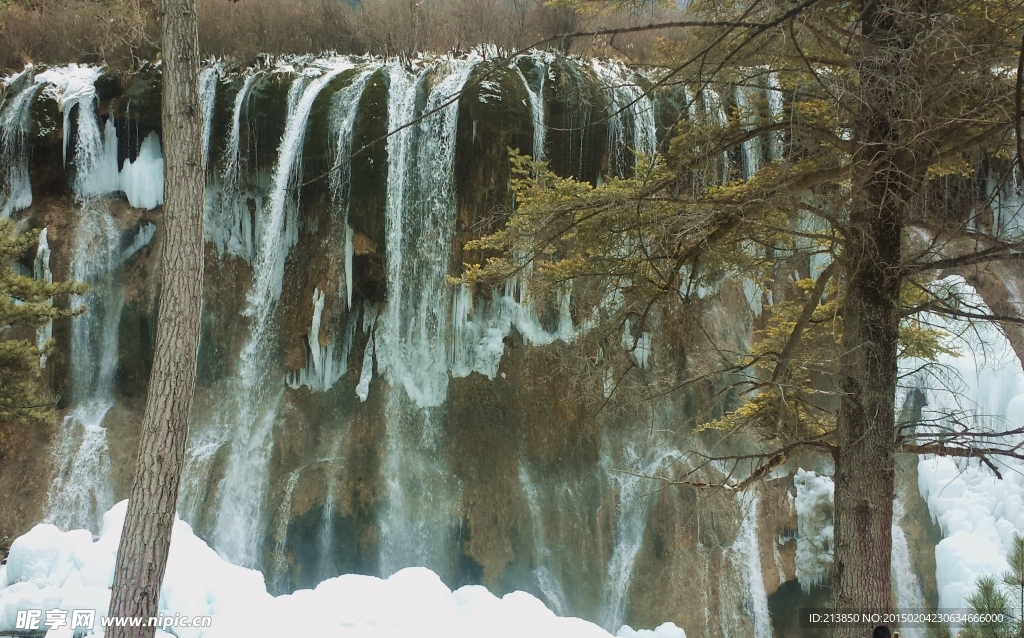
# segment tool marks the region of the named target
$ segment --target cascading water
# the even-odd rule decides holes
[[[101,423],[114,402],[114,380],[117,364],[119,322],[125,292],[116,275],[117,268],[126,257],[121,234],[113,219],[97,196],[117,190],[120,184],[117,166],[116,143],[112,126],[108,126],[106,140],[100,132],[94,83],[99,76],[99,68],[73,66],[51,69],[34,77],[36,82],[44,83],[43,94],[56,100],[64,116],[64,151],[67,158],[71,111],[77,106],[77,138],[73,156],[76,176],[73,184],[80,206],[74,242],[71,275],[72,279],[90,284],[89,293],[72,299],[72,309],[89,309],[72,323],[71,348],[72,371],[71,392],[72,409],[63,420],[54,454],[56,474],[48,494],[47,520],[65,529],[84,527],[98,531],[101,516],[113,503],[107,433]],[[151,226],[146,233],[146,241],[153,236]]]
[[[904,610],[924,610],[928,608],[922,592],[920,583],[913,569],[908,541],[900,522],[905,514],[903,499],[898,496],[894,503],[893,514],[891,572],[895,604],[897,608]],[[924,638],[927,634],[926,630],[914,627],[901,628],[901,635],[910,638]]]
[[[369,78],[377,67],[362,70],[350,84],[340,90],[333,96],[329,124],[330,135],[335,139],[333,164],[330,176],[332,202],[341,230],[337,241],[344,244],[343,254],[344,290],[339,291],[339,296],[345,300],[344,309],[352,311],[353,261],[353,231],[348,221],[353,127],[360,99]],[[316,288],[313,298],[313,319],[307,339],[307,362],[304,368],[289,373],[288,384],[294,388],[305,386],[314,391],[327,391],[348,371],[348,362],[357,326],[358,313],[351,313],[344,331],[339,340],[336,335],[328,335],[329,342],[325,347],[320,344],[320,336],[327,332],[327,326],[322,325],[327,294]]]
[[[653,104],[642,88],[629,79],[627,70],[620,65],[593,60],[591,65],[598,77],[607,89],[610,99],[608,107],[609,124],[608,129],[608,154],[614,164],[614,173],[619,176],[626,176],[636,163],[636,153],[649,157],[653,156],[657,149],[656,130]]]
[[[309,68],[295,78],[289,93],[287,125],[280,144],[269,208],[263,221],[253,280],[244,314],[251,318],[250,331],[241,352],[233,396],[224,402],[229,411],[221,412],[218,427],[226,431],[231,448],[219,489],[213,543],[217,551],[236,564],[255,566],[259,564],[259,547],[265,533],[264,508],[268,463],[272,447],[272,430],[284,386],[282,377],[274,374],[279,365],[271,357],[276,330],[273,324],[273,313],[280,298],[286,253],[297,238],[296,188],[300,179],[300,157],[310,111],[321,90],[335,77],[353,65],[346,60],[337,60],[323,68]]]
[[[760,146],[761,141],[758,137],[741,143],[744,161],[743,171],[744,177],[748,179],[759,170],[762,157]],[[758,120],[753,101],[750,96],[751,89],[739,85],[735,92],[737,107],[745,125],[749,128],[755,126]]]
[[[736,540],[731,548],[745,569],[738,569],[739,577],[747,584],[747,604],[743,605],[753,626],[753,638],[772,638],[772,626],[768,608],[768,601],[763,579],[757,529],[758,525],[758,509],[760,498],[758,492],[754,491],[749,494],[742,495],[744,516]],[[724,625],[726,635],[730,635],[733,629],[741,626],[737,623]]]
[[[520,66],[516,65],[515,70],[521,79],[529,97],[530,106],[533,129],[533,153],[532,158],[536,161],[546,161],[546,135],[547,129],[544,99],[544,87],[549,78],[548,66],[552,60],[550,54],[538,53],[531,56],[532,62],[537,66],[538,80],[535,86],[526,76]]]
[[[559,578],[554,572],[552,551],[547,538],[544,513],[541,504],[537,486],[531,477],[524,461],[520,458],[519,467],[519,481],[527,502],[531,518],[531,525],[536,564],[533,570],[539,588],[549,606],[558,614],[565,615],[570,606]]]
[[[221,70],[221,64],[217,63],[203,69],[200,74],[200,99],[203,115],[203,150],[204,166],[208,164],[214,112],[217,84]]]
[[[613,446],[610,441],[605,444],[603,453],[604,461],[618,507],[614,548],[607,569],[606,598],[603,607],[605,615],[601,624],[607,628],[617,628],[623,624],[628,597],[637,555],[640,550],[652,501],[652,480],[646,477],[664,474],[663,469],[681,456],[677,450],[658,451],[650,460],[644,460],[634,444],[620,442]],[[616,460],[616,451],[623,455]]]
[[[12,212],[26,208],[32,204],[32,193],[28,168],[28,149],[25,140],[26,129],[30,122],[30,106],[40,86],[33,81],[33,69],[29,68],[4,83],[8,93],[0,103],[0,218],[9,217]]]
[[[90,287],[88,294],[73,299],[72,308],[88,308],[87,312],[73,321],[71,341],[72,373],[71,399],[74,407],[63,420],[55,450],[56,474],[48,495],[47,520],[64,529],[87,528],[98,532],[102,514],[113,505],[107,433],[101,422],[114,403],[113,386],[117,363],[118,330],[124,291],[115,279],[115,269],[119,265],[121,250],[121,235],[110,216],[95,202],[85,201],[82,206],[75,239],[74,256],[71,272],[73,279],[88,283]]]
[[[295,572],[328,577],[341,561],[337,541],[354,519],[378,560],[360,558],[386,575],[411,565],[428,565],[451,583],[465,556],[463,485],[455,474],[449,385],[474,373],[496,380],[513,331],[529,346],[573,341],[591,329],[567,283],[544,318],[521,276],[485,293],[448,283],[460,199],[456,195],[456,147],[460,145],[460,95],[481,59],[473,55],[460,59],[393,61],[306,60],[235,74],[218,65],[204,69],[201,79],[205,158],[220,162],[209,174],[207,237],[224,265],[254,279],[244,303],[247,332],[228,348],[241,353],[201,395],[181,489],[180,513],[231,562],[266,567],[267,578],[282,592],[296,586]],[[90,68],[73,67],[42,81],[64,107],[66,119],[74,106],[80,121],[74,147],[65,144],[83,206],[72,276],[93,282],[88,314],[75,320],[73,408],[64,424],[49,519],[63,526],[92,526],[111,500],[104,416],[111,405],[123,290],[114,285],[117,266],[152,238],[155,225],[143,225],[129,244],[94,198],[121,191],[134,208],[159,205],[155,181],[163,175],[158,136],[153,132],[120,168],[113,115],[102,124]],[[588,609],[613,631],[629,616],[655,499],[645,475],[665,473],[678,452],[640,441],[636,433],[625,428],[601,434],[579,477],[534,464],[546,451],[520,446],[508,498],[531,563],[509,582],[540,591],[554,610],[567,615]],[[574,87],[599,79],[609,134],[595,151],[611,158],[605,174],[626,177],[634,168],[633,152],[653,155],[657,146],[653,106],[631,72],[614,64],[572,61]],[[296,284],[288,254],[299,239],[299,192],[314,178],[302,172],[306,136],[328,135],[330,232],[320,245],[329,253],[313,273],[295,273],[303,290],[302,321],[285,326],[282,289]],[[356,121],[387,119],[387,170],[381,220],[349,205]],[[560,91],[560,67],[552,54],[531,54],[533,64],[511,68],[522,103],[509,108],[528,109],[535,158],[563,152],[547,140],[547,109],[561,108],[546,90]],[[759,563],[756,503],[744,506],[740,535],[725,550],[743,574],[722,613],[751,610],[756,638],[767,638],[764,593],[751,578]],[[341,401],[339,422],[323,423],[308,415],[318,446],[331,450],[328,457],[291,462],[298,445],[275,439],[274,429],[311,402]],[[279,100],[276,87],[287,87],[287,106],[274,167],[260,167],[252,139],[260,134],[263,100]],[[626,328],[622,340],[642,371],[654,364],[651,333]],[[305,336],[305,363],[287,367],[279,355],[287,338]],[[387,107],[367,98],[365,111],[361,99],[371,75],[387,80]],[[314,103],[332,86],[326,132],[312,128]],[[352,515],[350,482],[359,471],[365,473],[365,509]],[[295,569],[297,539],[310,539],[317,566]],[[377,258],[380,290],[359,289],[367,274],[353,269]],[[347,419],[377,420],[382,409],[384,424],[359,439]],[[356,471],[352,449],[375,445],[374,460]],[[237,86],[225,110],[218,113],[217,91]],[[327,473],[322,489],[305,472],[315,463]],[[346,85],[334,91],[334,80],[357,65]],[[354,350],[359,329],[368,340],[363,351]],[[710,113],[718,114],[714,96],[704,95]],[[573,112],[566,121],[589,121],[590,115]],[[6,115],[20,93],[13,93],[3,107]],[[371,392],[384,392],[379,401],[368,401]],[[310,496],[309,484],[326,492]]]
[[[433,410],[445,400],[448,381],[446,344],[450,292],[446,282],[455,220],[454,160],[458,102],[444,105],[459,94],[478,60],[447,60],[414,76],[396,64],[389,64],[389,131],[397,131],[388,140],[389,165],[386,216],[388,301],[375,331],[375,354],[379,370],[385,374],[390,386],[386,408],[386,447],[381,473],[388,501],[381,522],[381,571],[387,575],[407,565],[429,566],[444,576],[451,564],[453,530],[456,524],[459,497],[440,451],[442,428]],[[421,111],[426,116],[414,126],[409,126],[417,116],[416,97],[422,83],[436,81]]]
[[[206,238],[213,243],[219,253],[243,257],[250,261],[255,257],[255,245],[253,233],[253,223],[245,203],[241,180],[241,131],[243,114],[252,88],[259,75],[255,73],[247,73],[235,97],[233,109],[231,126],[223,153],[224,170],[222,176],[207,188]]]

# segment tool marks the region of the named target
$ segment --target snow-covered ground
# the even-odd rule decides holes
[[[175,627],[171,629],[178,638],[278,637],[291,635],[389,638],[413,636],[456,638],[494,637],[499,638],[610,638],[610,634],[594,624],[578,618],[558,617],[539,600],[526,592],[513,592],[499,599],[482,586],[466,586],[452,592],[427,568],[406,568],[386,579],[357,575],[344,575],[324,581],[315,588],[275,597],[267,593],[261,572],[226,563],[180,519],[175,524],[167,570],[161,594],[160,613],[164,616],[212,616],[211,628]],[[13,542],[6,566],[0,566],[0,632],[15,628],[19,610],[97,610],[95,626],[98,635],[109,603],[116,553],[128,501],[120,502],[104,515],[102,533],[96,541],[87,530],[62,532],[52,525],[41,524]],[[654,630],[635,631],[624,625],[616,635],[622,638],[685,638],[685,632],[669,622]],[[71,637],[69,627],[49,630],[48,638]]]

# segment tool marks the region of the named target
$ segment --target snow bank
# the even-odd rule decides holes
[[[386,579],[357,575],[344,575],[324,581],[315,588],[277,597],[267,594],[262,573],[226,563],[180,519],[174,525],[168,565],[160,599],[161,615],[214,616],[211,628],[174,627],[170,630],[179,638],[267,638],[288,635],[321,635],[362,637],[441,636],[448,638],[506,637],[611,638],[609,634],[596,625],[577,618],[558,617],[539,600],[524,592],[514,592],[498,598],[482,586],[465,586],[453,592],[428,568],[406,568]],[[7,565],[0,568],[0,631],[14,629],[18,610],[97,609],[96,629],[108,607],[116,553],[128,501],[121,501],[104,515],[101,535],[95,541],[87,530],[61,532],[53,525],[41,524],[13,542]],[[617,636],[624,638],[685,638],[685,633],[670,622],[652,631],[622,627]],[[56,637],[59,630],[51,630],[47,636]]]

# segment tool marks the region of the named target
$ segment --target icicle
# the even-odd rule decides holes
[[[353,67],[347,60],[333,60],[326,68],[305,70],[293,83],[290,94],[287,124],[279,146],[269,209],[261,225],[260,247],[244,314],[251,318],[250,330],[241,352],[234,398],[230,403],[232,430],[232,448],[220,486],[219,506],[213,538],[217,549],[235,563],[251,567],[259,564],[259,544],[265,533],[264,498],[267,488],[266,470],[273,445],[273,430],[283,389],[280,377],[273,377],[270,344],[275,335],[274,314],[281,291],[285,259],[292,242],[297,236],[293,198],[298,179],[296,173],[312,105],[323,88],[340,73]]]
[[[354,237],[354,232],[351,226],[345,223],[345,261],[346,293],[346,309],[351,311],[352,305],[353,281]]]
[[[245,204],[241,181],[241,126],[244,108],[258,74],[253,73],[246,76],[234,100],[231,128],[223,152],[224,173],[220,176],[219,201],[214,199],[208,211],[206,230],[207,239],[213,242],[219,253],[226,253],[239,256],[251,261],[254,257],[253,229],[248,208]]]
[[[126,196],[131,206],[150,210],[163,204],[164,198],[164,162],[161,150],[160,139],[156,132],[151,132],[142,143],[135,161],[125,160],[120,176],[120,189]]]

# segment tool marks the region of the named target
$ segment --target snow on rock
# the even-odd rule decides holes
[[[179,638],[253,638],[289,635],[331,635],[359,637],[442,636],[448,638],[505,637],[612,638],[604,629],[582,619],[557,616],[539,600],[526,592],[514,592],[499,598],[482,586],[466,586],[451,592],[434,572],[422,567],[405,568],[386,579],[360,575],[344,575],[321,582],[315,589],[274,597],[267,593],[262,573],[225,562],[181,520],[175,521],[167,569],[160,599],[161,615],[213,616],[212,628],[174,627],[171,632]],[[104,515],[101,535],[95,540],[87,530],[61,532],[54,525],[40,524],[13,542],[7,565],[0,567],[0,632],[14,628],[19,610],[95,609],[97,636],[108,607],[116,553],[128,501],[121,501]],[[667,622],[651,632],[623,626],[617,634],[620,638],[685,638],[684,631]],[[49,638],[68,636],[67,627],[47,633]]]
[[[832,565],[832,556],[834,505],[834,484],[831,477],[816,474],[815,472],[798,469],[794,479],[796,490],[795,506],[797,514],[798,536],[796,558],[796,573],[800,584],[804,591],[809,591],[811,586],[822,584],[828,575]]]

